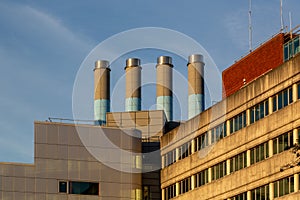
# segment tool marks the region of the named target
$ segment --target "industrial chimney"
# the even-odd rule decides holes
[[[105,60],[99,60],[95,62],[94,75],[94,115],[95,125],[102,125],[106,123],[106,113],[110,111],[110,73],[109,62]]]
[[[187,65],[188,67],[188,84],[189,82],[188,91],[188,115],[189,119],[192,118],[197,115],[203,111],[205,107],[204,102],[205,104],[204,91],[204,67],[203,56],[199,54],[194,54],[189,56]]]
[[[172,83],[173,76],[172,71],[173,66],[172,63],[172,58],[168,56],[161,56],[157,58],[157,63],[156,68],[157,72],[156,89],[156,94],[157,98],[156,101],[157,106],[157,110],[164,110],[166,117],[168,121],[172,121],[173,119],[173,97],[172,88],[173,90]]]
[[[130,58],[126,60],[126,65],[125,69],[126,73],[126,96],[125,107],[125,111],[140,111],[141,109],[141,72],[140,59],[136,58]]]

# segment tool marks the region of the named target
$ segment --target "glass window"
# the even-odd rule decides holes
[[[289,51],[288,44],[285,44],[284,47],[284,61],[287,61],[289,58]]]
[[[195,177],[196,187],[199,187],[208,183],[208,169],[204,170],[196,174]]]
[[[291,193],[294,192],[294,177],[292,176],[274,182],[274,198],[280,197]]]
[[[65,181],[59,181],[59,193],[67,193],[67,182]]]
[[[273,112],[274,112],[283,108],[288,105],[292,103],[293,99],[292,88],[290,87],[278,93],[274,96],[273,97]]]
[[[251,149],[250,150],[250,163],[253,164],[261,161],[269,157],[268,146],[268,142],[266,142],[262,144],[255,147]]]
[[[220,178],[221,178],[226,175],[226,161],[224,161],[212,167],[212,180],[216,180]]]
[[[293,141],[293,134],[292,132],[288,132],[288,133],[283,134],[273,139],[273,150],[274,154],[276,154],[280,153],[289,149],[294,146]]]
[[[244,193],[237,195],[233,197],[229,198],[229,200],[247,200],[247,192],[244,192]]]
[[[260,187],[259,187],[252,190],[251,191],[251,200],[269,200],[269,185],[265,185]]]
[[[69,193],[72,194],[90,195],[99,195],[99,183],[82,182],[78,182],[70,181],[69,184]]]
[[[245,127],[246,125],[246,111],[243,112],[236,116],[231,119],[230,120],[230,133],[233,133]]]
[[[168,200],[176,196],[176,184],[173,184],[165,188],[165,199]]]
[[[195,138],[195,151],[198,151],[208,146],[209,145],[208,142],[208,134],[207,132]]]
[[[245,152],[242,153],[235,156],[230,159],[230,173],[237,171],[246,167],[247,167],[247,153]]]
[[[179,182],[179,190],[180,188],[179,193],[179,194],[183,194],[189,191],[190,189],[191,191],[191,177],[189,177]]]
[[[250,122],[251,124],[263,118],[268,115],[268,108],[269,110],[268,104],[268,100],[266,100],[256,105],[251,108],[250,109]]]
[[[179,160],[183,159],[189,156],[190,154],[191,156],[191,141],[188,142],[179,147]]]

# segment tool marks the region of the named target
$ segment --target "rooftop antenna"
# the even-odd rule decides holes
[[[280,32],[283,32],[284,28],[283,12],[283,0],[280,0],[280,12],[281,26]]]
[[[251,53],[252,49],[252,2],[253,1],[249,0],[249,50]]]
[[[290,11],[289,14],[289,21],[290,25],[289,23],[290,27],[290,31],[292,31],[292,15]]]

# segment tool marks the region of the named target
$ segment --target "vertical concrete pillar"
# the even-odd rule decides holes
[[[162,200],[165,200],[166,193],[165,195],[165,189],[162,189],[161,192],[162,196]]]
[[[231,168],[230,163],[230,159],[227,159],[226,162],[226,175],[230,175],[230,166]]]
[[[156,97],[157,105],[157,110],[164,110],[166,117],[168,121],[172,121],[173,119],[173,92],[172,94],[173,87],[173,83],[172,85],[173,79],[172,69],[173,67],[172,62],[172,58],[168,56],[161,56],[157,58],[156,72],[157,72],[156,94],[157,98]]]
[[[269,183],[269,199],[272,200],[274,199],[274,183]]]
[[[251,151],[249,150],[248,149],[246,153],[247,157],[247,166],[248,168],[251,164]]]
[[[298,129],[293,129],[293,144],[299,144],[299,140]]]
[[[293,100],[293,102],[296,102],[298,98],[298,88],[296,83],[292,85]]]
[[[209,183],[212,182],[212,168],[210,168],[212,167],[208,168],[208,181]]]
[[[189,60],[187,65],[188,67],[188,84],[189,82],[188,91],[188,119],[192,118],[202,112],[205,108],[204,87],[204,65],[203,56],[199,54],[194,54],[190,56],[189,55]]]
[[[250,109],[247,109],[246,112],[246,126],[250,125]]]
[[[299,190],[299,174],[294,174],[294,192],[298,192]]]
[[[207,133],[208,141],[208,145],[211,145],[212,143],[212,132],[210,129]]]
[[[195,141],[196,143],[195,139],[192,139],[191,142],[191,154],[195,153]]]
[[[229,136],[230,134],[230,120],[228,120],[224,123],[226,123],[226,136]]]
[[[165,155],[161,156],[162,169],[165,168],[165,163],[166,155]]]
[[[125,107],[125,111],[140,111],[141,109],[141,72],[140,59],[136,58],[130,58],[126,60],[126,65],[125,69],[126,73],[126,96]]]
[[[273,103],[272,99],[274,98],[270,97],[268,99],[269,110],[269,114],[272,114],[273,112]]]
[[[252,200],[251,197],[251,191],[247,191],[247,200]]]
[[[179,153],[179,148],[176,148],[175,152],[176,154],[176,163],[178,161],[180,156]]]
[[[94,115],[95,125],[102,125],[106,123],[106,113],[110,111],[110,73],[109,62],[105,60],[99,60],[95,62],[94,75]]]
[[[274,149],[273,144],[273,140],[269,140],[268,142],[268,146],[269,150],[268,148],[269,152],[269,157],[272,157],[274,153],[274,151],[273,147]]]
[[[196,178],[195,175],[192,175],[191,178],[191,190],[195,189],[196,188],[196,184],[195,179]]]
[[[176,196],[179,196],[180,186],[179,182],[176,182]]]

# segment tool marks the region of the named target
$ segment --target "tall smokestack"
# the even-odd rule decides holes
[[[94,75],[94,116],[95,124],[98,125],[102,125],[106,123],[106,113],[110,111],[110,73],[109,62],[105,60],[99,60],[95,62]]]
[[[205,104],[204,91],[204,67],[205,63],[203,61],[203,56],[199,54],[194,54],[190,56],[189,55],[188,66],[188,81],[189,85],[188,90],[188,115],[189,119],[197,115],[203,111],[205,107],[204,102]]]
[[[172,63],[172,58],[168,56],[161,56],[157,58],[157,63],[156,67],[157,73],[156,93],[157,99],[157,110],[164,110],[166,116],[168,121],[174,120],[173,119],[173,97],[172,88],[173,90],[172,83],[173,76],[172,71],[173,66]]]
[[[126,65],[125,69],[126,73],[126,96],[125,107],[125,111],[140,111],[141,109],[141,71],[142,67],[140,65],[140,59],[136,58],[130,58],[126,60]]]

